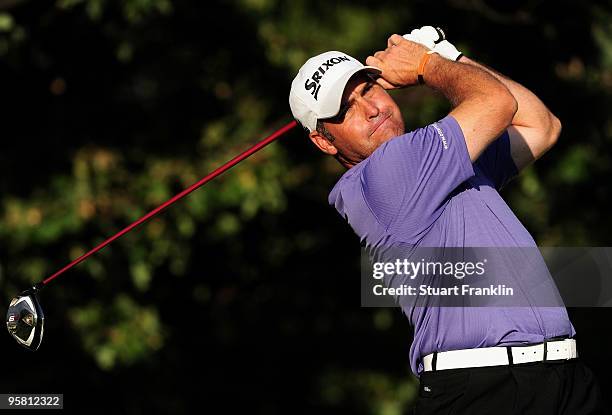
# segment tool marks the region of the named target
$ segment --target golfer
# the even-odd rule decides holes
[[[561,123],[533,93],[521,85],[461,55],[439,30],[429,26],[414,30],[408,36],[391,35],[385,48],[366,58],[367,67],[345,53],[333,51],[320,54],[305,62],[292,83],[289,100],[294,118],[307,130],[310,140],[323,152],[334,157],[347,169],[331,191],[328,202],[347,220],[366,248],[397,245],[455,247],[537,247],[535,241],[497,192],[502,186],[555,145],[561,130]],[[564,307],[425,307],[403,309],[415,331],[410,353],[411,370],[421,379],[415,410],[415,414],[602,414],[600,392],[591,372],[577,357],[575,332]],[[386,90],[412,86],[420,83],[443,94],[453,107],[450,113],[439,121],[406,133],[401,111]]]

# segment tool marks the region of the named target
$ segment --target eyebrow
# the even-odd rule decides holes
[[[341,105],[340,110],[338,114],[339,116],[343,116],[346,111],[353,105],[354,101],[354,99],[350,99],[346,101]],[[374,86],[376,82],[371,79],[366,80],[366,84],[362,90],[361,89],[360,96],[363,96],[362,97]]]

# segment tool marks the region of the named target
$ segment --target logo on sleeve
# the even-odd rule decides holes
[[[325,74],[331,67],[340,63],[344,61],[351,61],[347,56],[340,56],[331,58],[322,64],[305,83],[305,90],[310,91],[315,100],[318,100],[318,94],[321,87],[320,82]]]
[[[448,149],[448,144],[443,132],[437,123],[434,123],[432,124],[435,129],[440,137],[441,141],[442,141],[443,147],[445,150]]]

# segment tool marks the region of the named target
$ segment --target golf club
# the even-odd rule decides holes
[[[176,202],[266,146],[296,126],[296,121],[292,121],[279,129],[275,132],[219,167],[192,185],[160,205],[101,243],[86,253],[77,258],[50,276],[29,289],[24,291],[11,300],[6,317],[7,328],[12,337],[21,345],[32,351],[37,350],[42,342],[44,325],[44,314],[38,298],[38,292],[50,282],[87,258],[159,213]]]

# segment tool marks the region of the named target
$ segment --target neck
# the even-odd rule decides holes
[[[339,153],[336,156],[336,160],[343,166],[348,170],[360,162],[360,161],[351,160]]]

